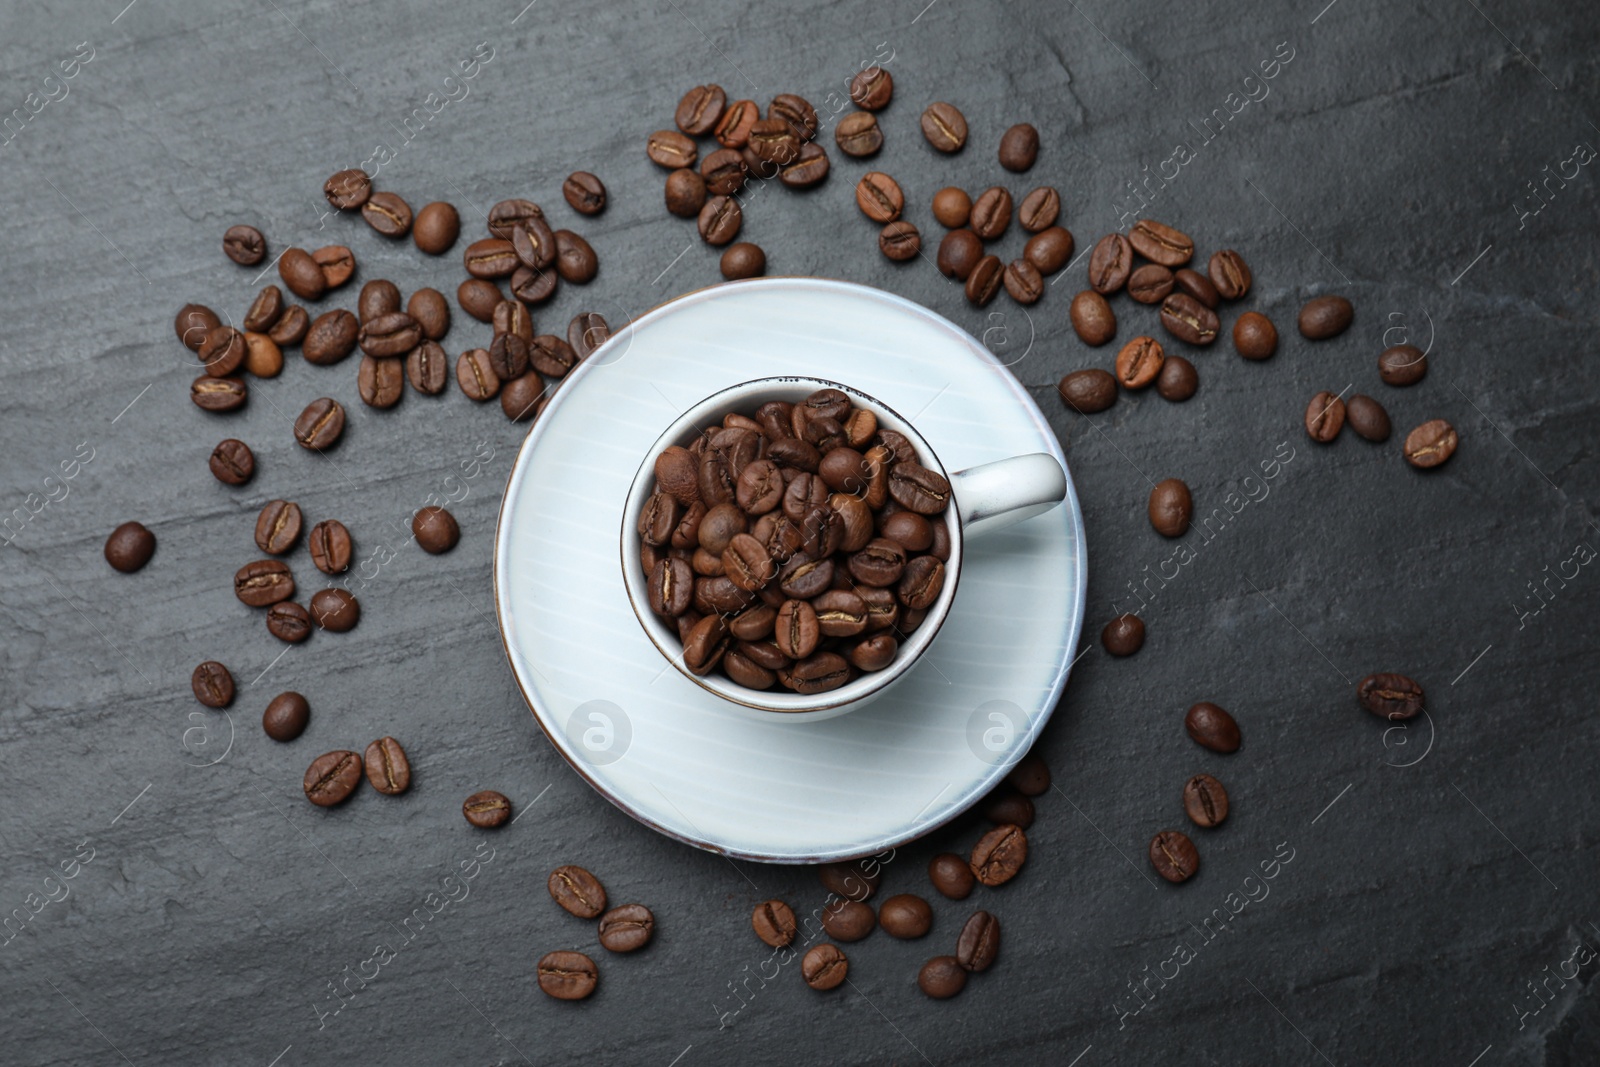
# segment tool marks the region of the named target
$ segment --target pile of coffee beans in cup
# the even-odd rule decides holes
[[[823,387],[796,403],[771,401],[750,412],[728,412],[721,425],[699,433],[688,447],[670,446],[655,459],[653,488],[641,511],[637,529],[651,610],[674,625],[683,645],[683,664],[697,676],[718,670],[739,685],[760,691],[778,685],[804,695],[826,692],[893,663],[902,637],[917,629],[943,589],[950,550],[950,485],[943,475],[923,465],[910,441],[840,389]]]

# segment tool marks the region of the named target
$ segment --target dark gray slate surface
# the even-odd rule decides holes
[[[1597,563],[1566,562],[1596,549],[1595,169],[1572,163],[1539,202],[1529,188],[1599,139],[1593,11],[1553,0],[1145,5],[943,2],[738,4],[348,3],[18,2],[0,12],[0,114],[12,114],[84,40],[94,58],[0,150],[0,513],[52,500],[0,546],[3,911],[32,919],[0,949],[0,1061],[23,1064],[554,1063],[589,1052],[606,1064],[1061,1062],[1592,1064],[1600,1061],[1594,877]],[[488,575],[495,510],[521,431],[455,392],[376,413],[355,402],[354,368],[291,367],[232,419],[197,413],[170,319],[191,298],[242,314],[255,276],[220,257],[224,227],[254,220],[275,246],[349,243],[368,277],[454,289],[459,260],[430,261],[322,208],[322,178],[367,158],[484,41],[494,57],[378,174],[415,204],[449,198],[470,218],[501,196],[528,195],[571,224],[557,186],[580,165],[604,176],[613,207],[582,228],[604,258],[601,279],[537,315],[547,329],[590,307],[618,320],[716,278],[716,256],[660,208],[661,175],[641,150],[686,86],[710,79],[761,101],[793,89],[821,105],[865,59],[891,52],[897,88],[880,165],[899,177],[926,232],[928,196],[944,184],[1058,184],[1081,249],[1117,223],[1130,189],[1186,141],[1194,153],[1147,212],[1250,258],[1257,282],[1246,304],[1272,314],[1285,338],[1277,359],[1246,365],[1224,345],[1196,356],[1202,390],[1181,407],[1140,394],[1092,421],[1062,412],[1051,385],[1065,371],[1111,359],[1081,347],[1064,323],[1083,265],[1026,315],[1004,300],[975,312],[927,261],[889,265],[851,201],[855,161],[806,196],[773,189],[751,204],[745,233],[767,248],[773,273],[824,274],[879,285],[928,304],[1005,349],[1060,431],[1082,495],[1092,555],[1089,632],[1174,549],[1145,523],[1146,477],[1183,476],[1209,511],[1286,441],[1293,461],[1188,564],[1145,609],[1151,639],[1137,659],[1113,662],[1091,643],[1042,742],[1061,789],[1041,799],[1030,864],[1017,883],[978,898],[1005,922],[1004,958],[953,1003],[928,1002],[913,985],[918,964],[947,945],[970,906],[939,900],[928,943],[874,938],[852,949],[852,987],[817,996],[789,969],[763,985],[747,914],[767,894],[820,905],[811,872],[732,863],[658,838],[602,801],[551,751],[517,698],[496,637]],[[364,589],[361,626],[284,651],[229,593],[260,503],[280,494],[348,522],[364,550],[393,549]],[[550,1002],[532,984],[533,960],[552,947],[595,948],[592,930],[551,907],[542,880],[559,861],[587,863],[621,900],[651,903],[661,934],[638,958],[603,958],[602,992],[579,1006]],[[1461,429],[1460,454],[1430,475],[1351,435],[1317,448],[1298,427],[1311,393],[1346,388],[1379,396],[1402,432],[1436,415]],[[385,733],[402,737],[417,763],[417,786],[399,800],[367,792],[333,814],[306,805],[298,782],[312,755]],[[1182,888],[1153,883],[1141,853],[1154,830],[1180,822],[1179,784],[1203,768],[1228,782],[1235,814],[1201,841],[1206,868]],[[481,842],[491,860],[336,1016],[329,984],[359,967]],[[1432,722],[1394,736],[1354,705],[1351,682],[1373,669],[1403,669],[1429,686]],[[324,460],[290,442],[288,417],[328,392],[352,405],[346,441]],[[405,541],[408,516],[432,494],[460,493],[461,547],[436,560]],[[1182,735],[1182,709],[1201,698],[1233,708],[1248,740],[1234,757],[1207,755]],[[1360,309],[1349,335],[1314,348],[1293,334],[1294,309],[1315,292],[1347,292]],[[894,857],[886,887],[925,893],[928,856],[969,846],[980,826],[966,820]],[[936,157],[916,132],[920,107],[942,97],[965,109],[975,140],[960,157]],[[99,558],[106,533],[128,517],[150,525],[161,547],[144,573],[116,576]],[[267,742],[255,722],[267,696],[291,687],[311,696],[313,727],[291,747]],[[456,814],[462,796],[487,785],[535,807],[509,831],[480,836]],[[1429,378],[1404,392],[1377,382],[1375,353],[1402,335],[1433,347]],[[206,656],[231,663],[243,690],[229,720],[197,708],[186,678]],[[1293,858],[1212,943],[1196,930],[1276,850]],[[212,481],[204,459],[225,434],[255,445],[261,473],[240,492]],[[1207,143],[1199,127],[1283,42],[1294,57]],[[1026,178],[1004,176],[992,156],[1001,129],[1034,122],[1047,146]],[[1121,300],[1126,337],[1154,320]],[[488,331],[468,322],[451,334],[452,353]],[[468,481],[458,465],[481,448],[493,457]],[[60,464],[93,453],[64,484]]]

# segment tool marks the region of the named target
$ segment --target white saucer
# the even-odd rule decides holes
[[[818,862],[874,854],[922,836],[980,800],[1030,747],[1060,697],[1081,631],[1086,585],[1083,523],[1072,486],[1062,507],[969,544],[954,606],[938,637],[900,685],[865,708],[824,722],[774,723],[750,720],[680,675],[648,640],[628,603],[619,570],[617,534],[629,484],[645,452],[682,410],[730,384],[770,375],[799,373],[850,383],[907,415],[952,470],[1040,450],[1066,463],[1056,438],[1032,399],[990,353],[955,325],[919,305],[869,287],[820,279],[778,278],[739,282],[694,292],[655,309],[621,330],[562,384],[522,445],[499,513],[494,580],[501,632],[518,684],[550,742],[598,792],[644,824],[687,843],[740,858],[772,862]]]

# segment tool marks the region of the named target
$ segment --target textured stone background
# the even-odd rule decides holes
[[[0,514],[17,515],[0,551],[1,912],[31,919],[0,948],[0,1060],[22,1064],[548,1063],[589,1053],[606,1064],[1063,1062],[1589,1064],[1599,1062],[1600,903],[1594,894],[1596,622],[1596,506],[1594,167],[1533,201],[1530,186],[1600,139],[1594,12],[1552,0],[1139,5],[958,0],[775,4],[379,3],[18,0],[0,13],[0,114],[12,113],[85,40],[94,58],[0,149]],[[1091,641],[1042,744],[1061,789],[1043,797],[1024,876],[963,906],[939,899],[928,943],[873,938],[851,949],[853,986],[818,996],[790,968],[763,985],[746,916],[768,894],[813,909],[823,897],[810,871],[735,864],[658,838],[598,798],[550,749],[517,697],[493,625],[489,569],[496,505],[522,431],[452,391],[375,413],[355,402],[354,361],[327,371],[298,360],[232,418],[198,413],[171,316],[191,298],[241,316],[256,286],[217,247],[227,225],[252,220],[275,246],[349,243],[362,262],[357,282],[328,302],[350,306],[364,277],[453,291],[462,271],[323,211],[321,180],[366,158],[483,41],[495,57],[378,175],[418,205],[449,198],[471,219],[500,197],[531,196],[570,226],[558,182],[579,166],[605,178],[613,206],[581,227],[603,257],[601,278],[536,315],[546,330],[591,307],[616,321],[716,278],[716,256],[660,207],[661,175],[641,149],[687,86],[709,80],[761,101],[794,90],[823,107],[864,60],[887,55],[898,86],[878,166],[898,176],[926,233],[929,195],[944,184],[1058,185],[1081,249],[1117,224],[1133,182],[1189,141],[1197,153],[1147,213],[1245,256],[1285,341],[1272,362],[1248,365],[1223,345],[1195,356],[1203,385],[1186,405],[1140,394],[1091,421],[1062,411],[1051,386],[1063,372],[1112,358],[1079,345],[1064,322],[1083,264],[1026,315],[1005,300],[976,312],[927,261],[890,265],[852,203],[853,160],[807,195],[775,188],[751,203],[745,228],[778,273],[830,275],[882,286],[930,305],[1006,352],[1062,434],[1083,499],[1092,561],[1088,631],[1095,635],[1127,586],[1174,551],[1144,521],[1147,477],[1183,476],[1207,511],[1286,442],[1294,459],[1190,564],[1144,610],[1151,638],[1136,659],[1113,662]],[[285,651],[229,591],[261,502],[281,494],[350,525],[363,551],[393,553],[364,588],[362,625]],[[635,958],[608,958],[542,888],[549,867],[576,859],[660,917],[656,943]],[[418,769],[412,793],[318,811],[299,792],[310,757],[389,732],[403,739]],[[1199,769],[1226,780],[1235,814],[1200,841],[1205,869],[1182,888],[1153,882],[1141,853],[1154,830],[1181,822],[1177,791]],[[928,1002],[913,985],[918,964],[947,946],[973,902],[990,906],[1006,927],[1003,960],[952,1003]],[[483,842],[477,878],[336,1015],[329,984],[357,966]],[[1389,406],[1397,438],[1313,446],[1298,425],[1311,393],[1349,387]],[[1276,850],[1293,856],[1269,887],[1141,1007],[1131,993]],[[1374,669],[1403,669],[1429,687],[1431,718],[1395,735],[1354,705],[1351,682]],[[596,952],[604,984],[581,1006],[547,1000],[530,977],[541,952],[566,945]],[[351,405],[345,442],[325,459],[292,444],[289,417],[324,393]],[[432,494],[460,494],[461,547],[434,559],[407,542],[408,516]],[[1183,737],[1182,709],[1202,698],[1233,708],[1247,736],[1237,756],[1213,757]],[[1359,309],[1349,334],[1313,348],[1291,326],[1298,303],[1318,292],[1346,292]],[[1434,415],[1454,421],[1463,443],[1448,467],[1423,475],[1402,462],[1399,436]],[[939,158],[917,134],[917,113],[934,98],[959,104],[975,132],[964,154]],[[100,559],[105,534],[129,517],[153,528],[161,548],[142,574],[119,576]],[[895,856],[885,889],[927,892],[926,859],[976,837],[969,819]],[[1387,334],[1432,346],[1430,376],[1408,391],[1383,386],[1374,365]],[[227,717],[199,709],[187,690],[190,667],[211,656],[232,665],[242,693]],[[292,687],[315,705],[307,736],[280,747],[256,725],[266,698]],[[457,805],[480,787],[502,788],[529,816],[493,836],[468,831]],[[1209,144],[1194,129],[1282,45],[1293,57]],[[205,471],[209,448],[228,434],[253,444],[261,469],[247,490],[227,490]],[[1018,120],[1038,125],[1046,145],[1031,175],[1008,177],[993,160],[1000,130]],[[487,340],[487,328],[458,319],[450,351]],[[1123,298],[1124,337],[1154,322]],[[60,496],[59,464],[93,452]],[[458,466],[480,448],[493,456],[474,480]]]

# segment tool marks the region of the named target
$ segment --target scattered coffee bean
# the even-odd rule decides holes
[[[341,287],[348,282],[353,275],[356,267],[354,255],[349,248],[342,246],[325,246],[312,252],[312,258],[322,271],[327,290]]]
[[[1009,191],[1000,186],[987,188],[974,200],[970,215],[970,228],[984,241],[993,241],[1001,237],[1009,226],[1013,211],[1013,201]]]
[[[275,285],[268,285],[261,290],[253,301],[243,320],[242,325],[246,331],[259,332],[269,330],[282,314],[284,303],[281,289]]]
[[[606,910],[607,898],[605,889],[595,876],[583,868],[573,865],[563,865],[552,871],[547,880],[547,888],[552,898],[565,910],[577,917],[584,919],[594,919]]]
[[[156,542],[154,534],[140,523],[131,521],[119,525],[109,536],[104,547],[104,557],[113,568],[122,573],[134,573],[143,568],[150,560],[155,550]]]
[[[1353,319],[1354,310],[1350,301],[1342,296],[1329,295],[1312,299],[1303,306],[1298,317],[1299,330],[1304,337],[1311,340],[1324,340],[1341,334],[1349,327]]]
[[[211,708],[225,708],[232,703],[235,693],[235,683],[231,673],[226,666],[216,661],[204,661],[192,671],[191,686],[193,694],[200,703]]]
[[[915,939],[925,936],[931,928],[933,917],[932,909],[926,900],[913,894],[899,894],[884,901],[878,911],[878,923],[887,934],[898,939]]]
[[[1183,790],[1183,803],[1187,815],[1196,825],[1206,828],[1216,827],[1226,819],[1229,811],[1228,793],[1217,779],[1207,774],[1198,774],[1187,781]]]
[[[302,412],[294,424],[294,435],[297,442],[303,447],[311,450],[322,451],[330,448],[338,442],[344,429],[345,413],[342,405],[330,398],[320,398],[311,402]]]
[[[1074,330],[1083,342],[1091,346],[1103,345],[1115,337],[1117,325],[1115,314],[1104,296],[1091,289],[1082,291],[1074,297],[1069,312],[1069,317]]]
[[[954,153],[963,148],[967,140],[968,128],[964,115],[956,108],[948,103],[936,102],[928,107],[922,114],[920,121],[922,131],[929,144],[939,151],[945,153]]]
[[[1145,304],[1156,304],[1162,302],[1174,289],[1174,276],[1170,270],[1158,264],[1150,263],[1142,266],[1133,271],[1127,282],[1127,291],[1135,301]]]
[[[308,537],[308,550],[313,562],[318,569],[327,574],[341,574],[348,568],[352,555],[352,540],[346,527],[336,520],[325,520],[315,524]]]
[[[1003,285],[1004,267],[998,256],[990,254],[982,257],[974,264],[965,284],[965,295],[970,304],[979,307],[987,306]]]
[[[884,136],[875,116],[869,111],[859,111],[847,115],[841,119],[835,128],[835,142],[842,152],[854,158],[865,158],[874,155],[883,147]]]
[[[793,942],[798,929],[795,915],[789,905],[782,900],[772,899],[757,905],[752,915],[752,928],[761,941],[774,948],[786,947]]]
[[[370,177],[360,169],[352,168],[337,172],[328,178],[324,186],[324,195],[330,205],[339,210],[345,211],[358,209],[365,203],[372,191],[372,182]]]
[[[556,252],[556,268],[561,279],[572,284],[582,285],[592,281],[598,270],[598,258],[592,247],[583,237],[569,230],[559,230],[554,233]]]
[[[1235,348],[1242,357],[1252,360],[1265,360],[1274,354],[1278,339],[1275,327],[1267,317],[1257,312],[1252,311],[1243,313],[1235,322],[1232,333]]]
[[[307,699],[297,692],[289,691],[278,695],[269,702],[263,714],[262,722],[263,730],[270,739],[283,743],[295,740],[304,732],[309,721],[310,708]]]
[[[579,213],[588,216],[597,215],[603,211],[607,203],[607,190],[599,178],[590,172],[578,171],[569,175],[563,184],[562,191],[564,197],[572,208]]]
[[[309,325],[302,348],[302,354],[306,361],[315,365],[324,366],[338,363],[351,354],[357,344],[361,327],[355,315],[344,309],[335,309],[321,315]]]
[[[336,805],[348,799],[360,784],[362,773],[362,759],[356,752],[345,750],[336,750],[320,756],[312,762],[304,777],[303,789],[308,799],[317,806],[328,807]]]
[[[720,262],[721,273],[727,280],[736,280],[761,276],[765,273],[766,261],[765,253],[759,246],[749,242],[739,242],[729,246],[723,253]]]
[[[1188,530],[1192,513],[1192,501],[1189,489],[1183,481],[1175,478],[1169,478],[1157,483],[1150,493],[1147,511],[1152,526],[1158,533],[1170,538],[1179,537]]]
[[[1141,649],[1145,638],[1145,624],[1139,616],[1131,613],[1124,613],[1109,621],[1102,631],[1101,638],[1102,644],[1110,654],[1120,657],[1133,655]]]
[[[353,594],[342,588],[329,588],[318,591],[309,601],[309,610],[312,618],[318,627],[336,633],[347,632],[356,625],[360,617],[360,606]]]
[[[1198,376],[1194,365],[1185,358],[1175,355],[1167,355],[1164,360],[1156,382],[1157,393],[1168,401],[1181,402],[1191,398],[1198,389]]]
[[[957,943],[956,960],[963,970],[975,973],[986,971],[994,963],[1000,947],[1001,931],[999,921],[986,911],[979,910],[969,917],[959,934]]]
[[[1211,345],[1220,333],[1220,320],[1215,312],[1190,296],[1181,292],[1168,295],[1161,306],[1161,320],[1164,327],[1174,336],[1187,343],[1198,346]]]
[[[1207,269],[1210,279],[1219,295],[1228,300],[1240,299],[1248,293],[1253,279],[1250,269],[1238,252],[1230,249],[1216,252],[1210,258]]]
[[[1006,267],[1003,277],[1004,286],[1009,295],[1018,303],[1025,306],[1033,304],[1043,295],[1044,283],[1039,271],[1032,263],[1025,259],[1017,259]]]
[[[743,189],[747,175],[746,167],[741,152],[733,149],[719,149],[705,158],[700,165],[700,173],[711,195],[732,195]],[[798,153],[799,145],[786,125],[780,119],[769,123],[758,123],[753,131],[750,151],[764,152],[779,162],[791,162]],[[770,136],[775,131],[778,137]]]
[[[519,266],[519,258],[513,241],[494,237],[488,237],[473,242],[464,250],[463,263],[468,273],[474,277],[485,280],[511,275]],[[530,255],[537,255],[542,245],[537,248],[529,243]],[[553,251],[553,243],[547,250]],[[526,229],[518,231],[527,234]]]
[[[1054,226],[1060,214],[1060,195],[1054,187],[1042,186],[1031,190],[1020,203],[1017,214],[1019,223],[1026,232],[1036,234]]]
[[[234,576],[233,585],[236,597],[248,607],[266,607],[285,600],[294,595],[295,585],[289,566],[278,560],[262,560],[252,562],[239,569]]]
[[[209,332],[198,354],[205,367],[206,374],[213,377],[220,378],[233,374],[242,366],[247,352],[247,347],[242,333],[231,326],[219,326]]]
[[[941,273],[964,282],[969,278],[973,269],[984,254],[982,243],[971,230],[963,228],[950,231],[941,241],[937,255],[936,264]]]
[[[697,217],[706,201],[707,193],[705,182],[699,173],[689,168],[680,168],[668,175],[665,186],[665,200],[668,211],[674,215],[687,218]]]
[[[930,861],[928,871],[930,880],[936,889],[947,898],[955,900],[965,899],[970,893],[975,883],[975,878],[969,865],[964,859],[952,853],[942,853],[937,855]]]
[[[411,768],[403,748],[393,737],[386,736],[369,744],[364,753],[364,767],[367,780],[378,792],[389,795],[397,795],[405,792],[411,784]]]
[[[372,193],[361,209],[364,220],[379,234],[396,239],[405,237],[411,231],[413,220],[412,210],[403,198],[394,193],[381,191]]]
[[[1058,393],[1067,406],[1083,414],[1092,414],[1107,410],[1117,398],[1116,379],[1109,373],[1096,367],[1072,372],[1063,377],[1058,384]]]
[[[1241,743],[1241,734],[1237,723],[1230,713],[1216,704],[1208,702],[1199,702],[1189,708],[1185,717],[1185,728],[1190,738],[1203,747],[1219,753],[1228,754],[1237,751]]]
[[[992,887],[1006,883],[1016,876],[1027,859],[1028,845],[1024,830],[1013,824],[1002,824],[987,832],[973,848],[969,863],[975,878],[985,885]]]
[[[571,344],[554,335],[537,335],[529,346],[529,356],[534,369],[547,377],[562,378],[578,361],[577,352]],[[583,328],[592,330],[596,325],[591,319]],[[604,326],[603,318],[599,325]]]
[[[302,530],[303,519],[301,510],[297,504],[279,499],[268,502],[258,515],[254,537],[256,545],[264,552],[275,555],[287,554],[298,541]]]
[[[940,956],[927,960],[919,971],[918,984],[922,992],[933,999],[947,999],[960,993],[966,984],[968,973],[954,956]]]
[[[543,380],[537,373],[530,372],[506,382],[499,392],[502,411],[513,422],[533,421],[541,413],[548,398]]]
[[[493,237],[510,241],[516,228],[525,228],[544,223],[544,214],[539,205],[525,199],[513,198],[497,202],[490,209],[487,220],[487,228]]]
[[[538,984],[541,990],[555,999],[570,1001],[585,999],[593,993],[598,981],[598,971],[592,959],[581,953],[570,951],[556,951],[545,954],[538,962],[536,970]]]
[[[283,356],[280,348],[268,335],[260,333],[245,333],[244,338],[246,349],[243,367],[246,371],[260,378],[275,378],[283,369]]]
[[[752,100],[738,100],[725,108],[715,127],[714,134],[719,144],[724,148],[738,149],[744,147],[748,142],[751,131],[760,118],[758,106]],[[687,166],[693,163],[692,158],[689,163],[681,164]]]
[[[1035,810],[1032,800],[1008,785],[999,786],[983,801],[982,812],[985,818],[998,825],[1007,824],[1015,825],[1024,830],[1031,826],[1035,817]]]
[[[628,904],[611,909],[599,918],[598,938],[601,945],[610,951],[617,953],[633,952],[648,945],[654,934],[654,915],[647,907],[637,904]]]
[[[858,106],[868,111],[878,111],[887,106],[892,98],[893,92],[893,79],[891,73],[880,66],[875,65],[858,72],[851,80],[849,90],[850,99]]]
[[[1377,673],[1363,678],[1357,687],[1357,697],[1361,706],[1373,714],[1389,720],[1403,720],[1413,718],[1423,710],[1425,705],[1424,690],[1418,683],[1403,675],[1394,673]]]
[[[1456,450],[1459,442],[1457,431],[1445,419],[1434,419],[1420,425],[1409,433],[1404,444],[1404,455],[1411,465],[1420,469],[1426,469],[1438,466],[1450,458]]]
[[[505,298],[500,290],[493,282],[483,279],[469,278],[458,287],[457,300],[459,305],[467,314],[481,322],[490,322],[496,307],[503,302]]]
[[[412,519],[412,530],[420,547],[429,554],[439,554],[450,551],[457,544],[460,534],[459,525],[451,513],[442,507],[430,505],[419,509]]]
[[[818,116],[813,106],[802,97],[791,93],[786,93],[775,96],[768,108],[768,117],[781,119],[789,125],[797,139],[803,142],[809,142],[814,138],[818,129]]]
[[[691,89],[680,99],[675,114],[675,122],[682,132],[691,136],[704,136],[710,134],[716,127],[726,105],[725,91],[719,86],[712,84],[697,86]]]
[[[611,330],[608,322],[601,314],[593,312],[581,312],[573,317],[567,328],[567,345],[574,354],[574,362],[586,359],[610,338]],[[530,354],[538,357],[535,361],[536,367],[551,357],[551,347],[542,342],[537,349],[530,349]],[[554,357],[565,363],[564,352]],[[572,364],[566,364],[569,369]]]
[[[891,222],[898,218],[904,206],[904,196],[900,186],[890,175],[876,171],[869,171],[861,178],[856,187],[855,197],[858,208],[872,221],[881,225]]]
[[[453,247],[460,234],[460,216],[454,206],[445,202],[431,202],[417,212],[411,231],[413,241],[418,249],[427,255],[442,255]]]
[[[1204,275],[1190,268],[1185,267],[1173,272],[1174,282],[1176,288],[1212,310],[1218,308],[1221,298],[1215,285]]]
[[[1387,440],[1391,432],[1391,426],[1388,414],[1378,401],[1364,395],[1354,395],[1346,404],[1346,421],[1357,434],[1368,441],[1379,442]]]
[[[801,971],[804,980],[812,989],[820,991],[831,990],[844,982],[848,971],[848,959],[842,950],[829,943],[823,943],[812,947],[802,959]]]
[[[1038,132],[1032,125],[1024,123],[1013,126],[1006,130],[1001,139],[998,152],[998,160],[1005,169],[1015,172],[1025,172],[1033,166],[1037,158],[1040,140]]]
[[[721,246],[729,243],[737,236],[742,224],[742,208],[737,200],[727,196],[715,196],[708,199],[698,215],[698,230],[703,241],[714,246]]]
[[[448,302],[444,295],[433,288],[423,288],[415,291],[407,303],[406,312],[417,324],[423,338],[433,341],[439,341],[447,334],[451,319]]]
[[[1424,352],[1413,345],[1403,344],[1385,349],[1379,356],[1378,367],[1381,379],[1387,384],[1395,386],[1409,386],[1423,379],[1427,371],[1427,358]]]
[[[223,245],[226,256],[237,264],[245,266],[252,266],[258,263],[264,258],[266,250],[266,242],[260,231],[252,226],[240,224],[229,228],[224,234]]]
[[[1049,790],[1051,783],[1051,776],[1047,763],[1036,753],[1030,752],[1021,759],[1007,775],[1005,781],[1025,796],[1034,797],[1042,795]]]
[[[1322,443],[1330,442],[1337,437],[1345,422],[1345,405],[1340,396],[1325,390],[1314,395],[1307,406],[1304,417],[1305,430],[1312,440]]]
[[[278,272],[286,287],[301,299],[313,301],[321,299],[327,288],[327,282],[321,268],[309,253],[299,247],[290,247],[278,258]]]
[[[1172,830],[1159,832],[1152,840],[1149,847],[1149,858],[1157,873],[1166,880],[1173,883],[1184,882],[1198,870],[1199,862],[1198,852],[1190,839],[1180,832]]]
[[[470,796],[463,803],[463,815],[470,824],[480,829],[497,828],[511,819],[511,804],[503,794],[492,790],[484,790]]]
[[[963,189],[956,187],[946,187],[935,193],[930,206],[936,220],[948,229],[953,229],[965,226],[969,221],[972,204],[970,197]]]
[[[553,270],[541,270],[520,266],[513,274],[510,280],[510,288],[513,296],[526,304],[538,304],[550,298],[555,292],[559,279],[558,273]]]
[[[1143,219],[1137,222],[1129,232],[1128,240],[1134,251],[1155,263],[1171,268],[1183,266],[1192,258],[1194,249],[1193,242],[1188,235],[1171,227],[1153,220]]]
[[[473,400],[481,403],[495,397],[500,389],[500,379],[495,373],[488,351],[480,348],[464,352],[458,359],[456,367],[457,381],[464,394]]]
[[[680,132],[671,130],[660,130],[651,134],[647,140],[647,156],[658,165],[669,168],[693,167],[698,160],[698,150],[694,141]]]
[[[252,452],[244,442],[230,438],[220,442],[212,452],[209,462],[210,470],[219,481],[232,486],[244,485],[250,481],[255,471],[255,460]]]
[[[235,378],[215,378],[203,375],[191,383],[191,401],[203,410],[218,413],[233,411],[245,404],[248,395],[245,383]]]
[[[287,643],[299,643],[310,636],[312,625],[310,616],[306,609],[297,603],[285,600],[270,606],[267,611],[266,624],[270,634]]]
[[[1125,388],[1131,390],[1144,389],[1156,380],[1165,358],[1163,348],[1159,342],[1149,336],[1141,336],[1133,339],[1122,347],[1115,361],[1117,381]]]
[[[268,335],[273,342],[281,347],[301,344],[307,335],[310,324],[309,315],[304,308],[298,305],[289,305],[284,311],[276,323],[268,330]]]
[[[1088,278],[1091,288],[1103,295],[1109,295],[1121,289],[1127,281],[1132,271],[1133,249],[1127,237],[1117,233],[1102,236],[1091,252],[1088,268]]]
[[[210,330],[222,325],[218,316],[207,306],[192,303],[182,306],[175,319],[175,330],[180,341],[192,351],[198,352]]]
[[[881,881],[881,870],[874,862],[869,866],[869,861],[862,860],[823,864],[816,869],[821,883],[829,892],[846,899],[864,902],[874,895]]]
[[[877,919],[872,907],[864,903],[845,899],[835,901],[824,908],[821,918],[822,928],[834,940],[850,943],[866,938],[876,927]]]

